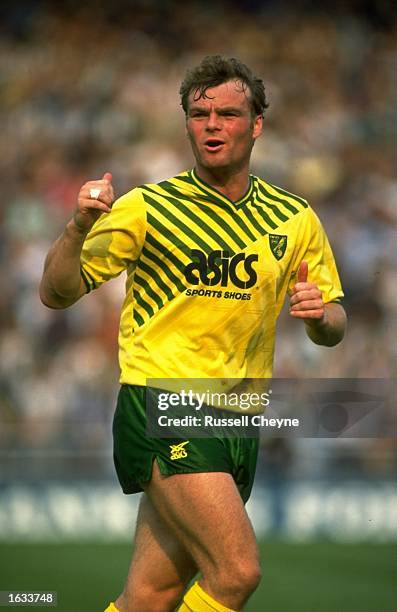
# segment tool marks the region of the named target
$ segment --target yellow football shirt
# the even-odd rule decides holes
[[[270,378],[272,373],[276,322],[287,293],[297,281],[296,272],[302,259],[309,263],[309,281],[317,284],[325,302],[340,300],[343,294],[334,259],[327,237],[317,216],[305,200],[251,175],[249,189],[241,200],[234,202],[198,178],[193,169],[160,183],[139,186],[117,200],[110,214],[103,214],[93,227],[84,244],[81,260],[82,272],[88,291],[126,270],[127,275],[125,300],[122,309],[119,335],[121,383],[145,385],[148,379],[227,379]]]

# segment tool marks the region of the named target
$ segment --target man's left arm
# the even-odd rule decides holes
[[[290,298],[290,315],[304,320],[306,328],[306,332],[309,337],[315,344],[327,346],[331,347],[337,344],[343,339],[346,327],[347,319],[344,308],[336,302],[324,303],[322,293],[316,284],[308,282],[308,265],[306,261],[302,261],[299,267],[297,276],[299,281],[293,287]]]

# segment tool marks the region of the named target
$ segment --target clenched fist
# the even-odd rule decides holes
[[[87,233],[92,227],[96,221],[103,212],[109,213],[115,198],[113,188],[111,183],[112,179],[112,173],[106,172],[100,180],[90,181],[84,184],[80,190],[78,197],[78,204],[73,216],[74,223],[78,230],[82,232]]]

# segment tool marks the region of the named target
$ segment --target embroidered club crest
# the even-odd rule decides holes
[[[287,245],[287,236],[283,235],[269,234],[269,245],[272,252],[274,256],[277,260],[281,260],[285,253]]]

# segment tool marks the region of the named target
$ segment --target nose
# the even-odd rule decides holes
[[[208,117],[206,128],[208,131],[212,131],[220,129],[220,124],[219,117],[215,111],[211,111]]]

